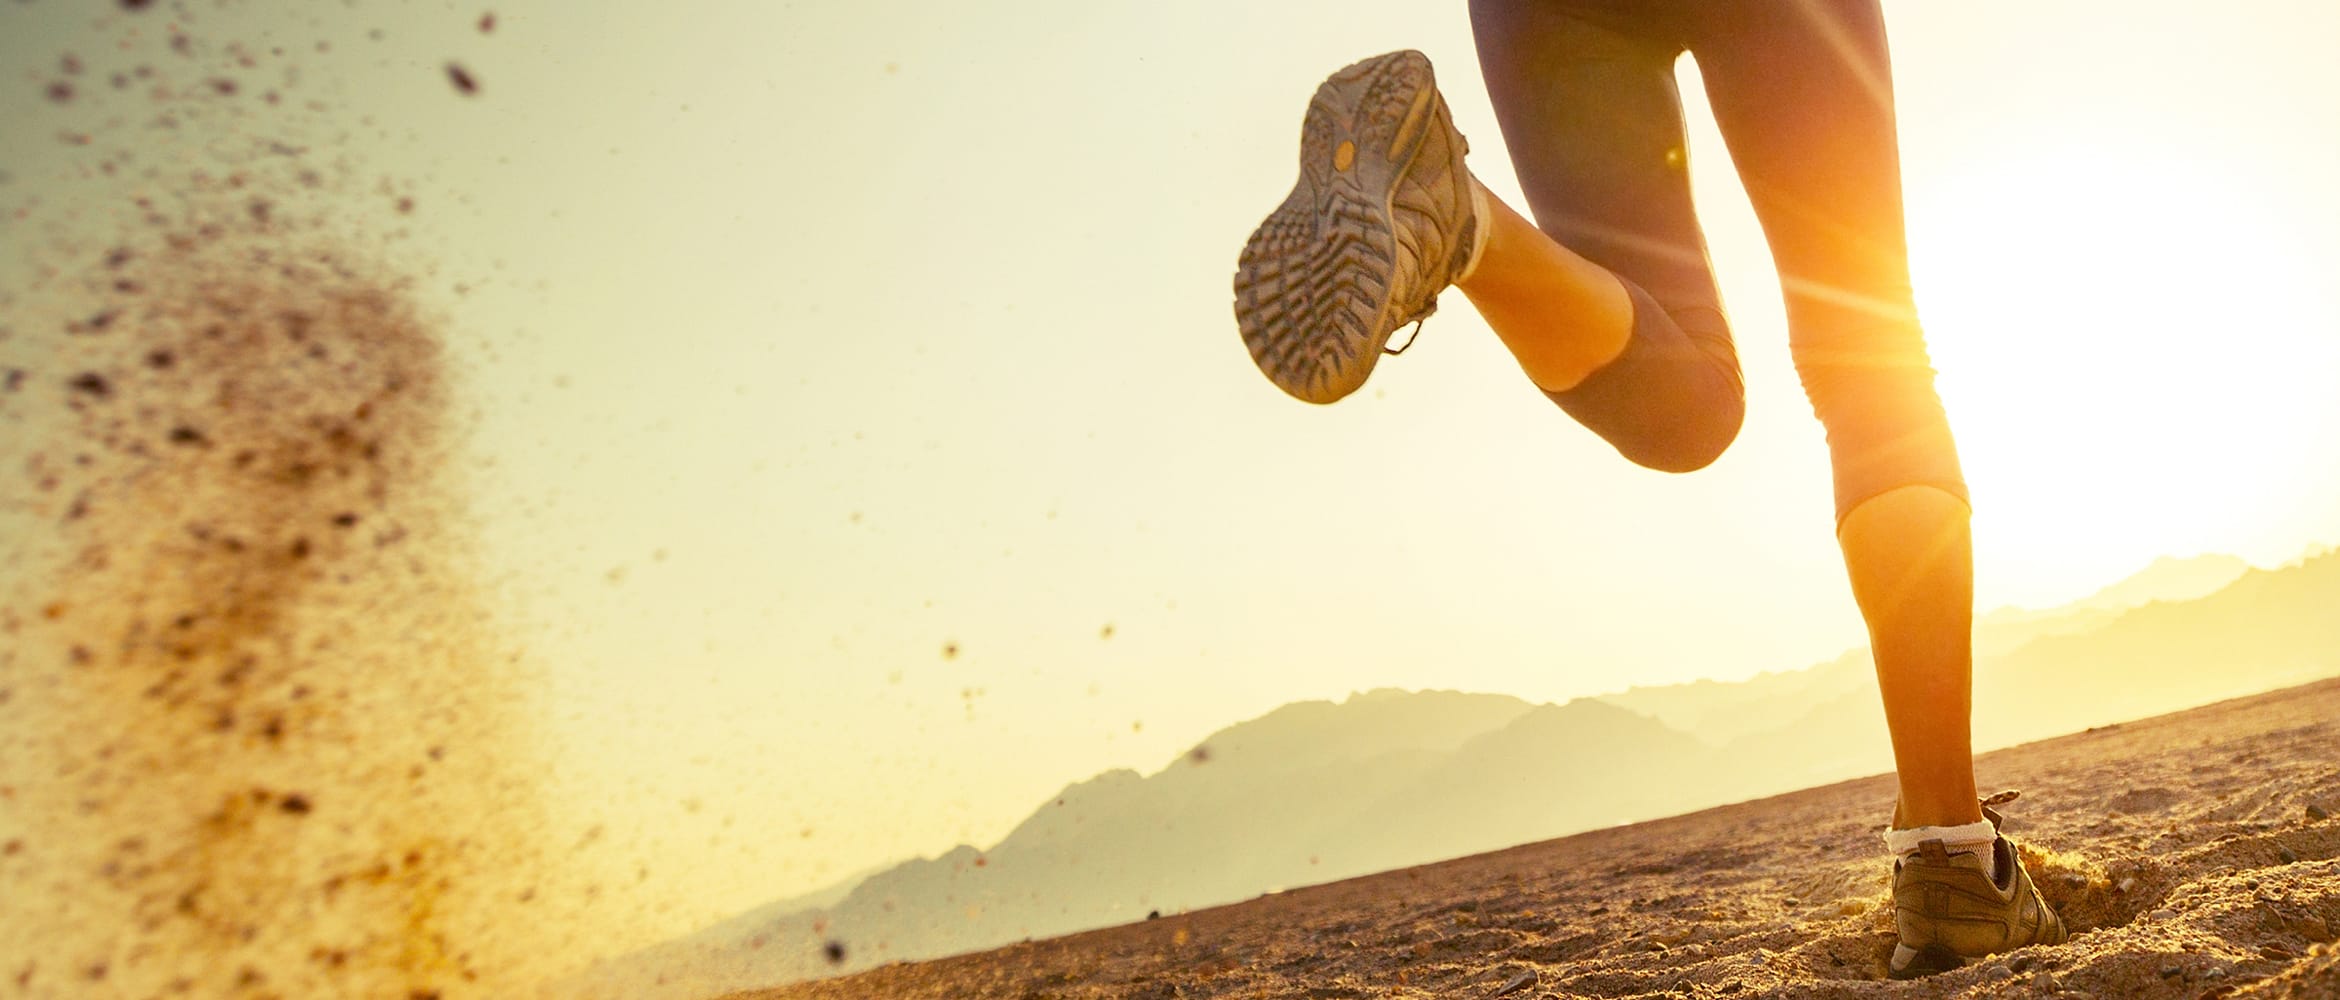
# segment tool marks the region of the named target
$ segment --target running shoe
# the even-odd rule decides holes
[[[1244,340],[1260,370],[1281,389],[1304,401],[1330,404],[1362,386],[1394,332],[1435,312],[1437,295],[1467,267],[1476,235],[1470,176],[1463,163],[1467,147],[1435,85],[1430,60],[1419,51],[1403,50],[1366,59],[1334,73],[1315,92],[1303,122],[1298,182],[1283,203],[1253,232],[1241,254],[1234,284],[1236,317]]]
[[[1916,855],[1897,860],[1893,877],[1894,914],[1898,939],[1889,962],[1888,973],[1893,979],[1912,979],[1960,967],[1968,960],[2033,944],[2052,945],[2064,942],[2068,935],[2062,921],[2034,885],[2011,841],[2001,834],[1992,843],[1999,878],[1993,879],[1981,856],[1970,852],[1949,853],[1941,840],[1923,841]],[[2001,817],[1985,805],[1984,812],[1996,831]],[[1993,797],[1994,804],[2011,796]]]

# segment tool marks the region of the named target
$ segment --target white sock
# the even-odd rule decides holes
[[[1471,200],[1474,219],[1472,246],[1465,265],[1455,279],[1456,284],[1466,280],[1474,272],[1485,252],[1493,224],[1493,218],[1490,203],[1491,197],[1473,175],[1468,178],[1471,190]]]
[[[1996,882],[1998,876],[1994,846],[1997,835],[1995,827],[1986,819],[1960,826],[1933,826],[1888,830],[1884,836],[1888,850],[1895,858],[1905,858],[1916,854],[1924,841],[1941,840],[1948,853],[1973,853],[1982,859],[1985,873]]]

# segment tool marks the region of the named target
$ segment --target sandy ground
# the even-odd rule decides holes
[[[1892,782],[1882,776],[1254,899],[1237,904],[943,960],[891,965],[846,977],[740,994],[734,998],[1104,998],[1785,997],[2340,998],[2340,819],[2340,679],[1994,752],[1977,763],[1985,788],[2021,787],[2025,796],[2003,810],[2036,878],[2076,932],[2066,945],[2027,949],[1914,983],[1885,981],[1884,960],[1893,942],[1886,867],[1877,838],[1892,805]]]

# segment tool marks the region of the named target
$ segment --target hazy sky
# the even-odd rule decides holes
[[[1745,361],[1747,429],[1719,464],[1686,478],[1636,469],[1534,392],[1459,295],[1357,396],[1327,409],[1288,400],[1253,369],[1231,319],[1229,282],[1243,238],[1291,185],[1300,112],[1325,72],[1399,46],[1428,51],[1491,189],[1517,191],[1476,72],[1465,5],[1384,2],[619,4],[498,1],[493,34],[476,31],[481,6],[236,4],[231,21],[293,41],[338,40],[307,72],[341,77],[351,160],[422,184],[412,241],[465,365],[482,546],[513,635],[553,678],[542,708],[564,746],[565,823],[608,825],[612,850],[652,872],[631,894],[645,941],[886,861],[995,839],[1060,785],[1118,765],[1151,771],[1212,730],[1287,702],[1382,686],[1502,691],[1538,700],[1805,665],[1862,641],[1838,562],[1823,440],[1788,365],[1775,277],[1697,90],[1688,90],[1693,175]],[[1920,301],[1976,499],[1981,605],[2048,605],[2085,594],[2163,555],[2227,550],[2270,565],[2340,537],[2340,337],[2331,278],[2340,254],[2340,74],[2324,50],[2340,24],[2330,3],[1909,2],[1889,4]],[[54,132],[38,87],[60,52],[95,34],[84,8],[50,2],[13,11],[0,50],[11,196],[40,191],[68,154],[12,138]],[[480,95],[456,97],[441,69],[453,57],[477,74]]]

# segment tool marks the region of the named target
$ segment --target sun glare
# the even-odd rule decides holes
[[[2327,297],[2305,271],[2297,239],[2280,216],[2255,200],[2253,171],[2178,150],[2122,149],[2098,141],[2022,151],[1911,178],[1912,263],[1936,364],[1983,523],[2001,543],[2049,554],[2191,551],[2213,527],[2253,518],[2289,484],[2285,456],[2305,429],[2325,422],[2319,359],[2331,353]]]

